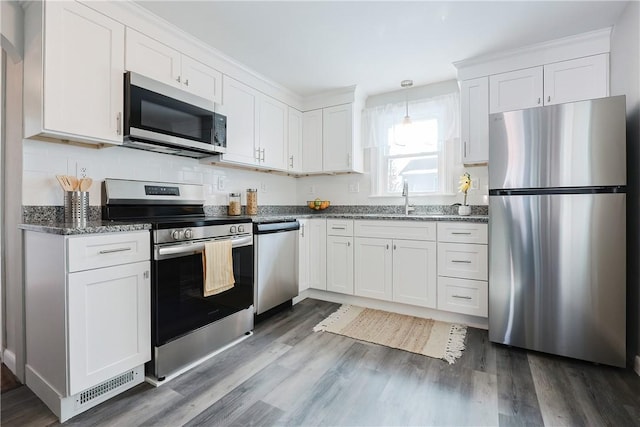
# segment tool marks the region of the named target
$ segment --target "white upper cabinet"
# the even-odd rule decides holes
[[[122,143],[123,79],[124,67],[124,26],[117,22],[77,2],[52,2],[32,3],[26,8],[25,21],[24,97],[24,129],[26,138],[38,135],[81,142],[118,144]]]
[[[544,105],[550,105],[609,96],[609,54],[601,54],[593,56],[555,63],[544,66]]]
[[[307,173],[320,173],[323,169],[323,145],[322,141],[323,131],[323,109],[308,111],[303,113],[302,154],[302,172]]]
[[[258,145],[260,152],[259,165],[266,168],[284,171],[287,170],[287,165],[288,149],[287,145],[288,125],[288,117],[289,111],[287,105],[268,96],[260,94],[259,99],[259,121],[258,132],[259,138]]]
[[[542,67],[534,67],[490,76],[490,80],[489,84],[490,88],[490,113],[494,113],[542,106],[543,76],[543,71]]]
[[[591,56],[548,64],[543,66],[524,69],[490,76],[490,113],[494,113],[583,100],[609,96],[609,54],[600,54]]]
[[[488,162],[489,141],[488,126],[489,102],[489,81],[488,77],[481,77],[481,78],[463,81],[461,83],[461,127],[462,159],[464,164],[476,164]]]
[[[219,104],[222,104],[222,73],[194,59],[187,56],[168,46],[130,28],[126,29],[126,69],[143,75],[171,86],[176,87]]]
[[[287,105],[261,93],[253,88],[225,75],[223,82],[225,102],[220,111],[227,116],[227,152],[220,156],[220,162],[256,166],[267,169],[287,171],[287,154],[288,124],[289,110]]]
[[[287,170],[291,173],[296,173],[302,171],[302,156],[303,120],[301,112],[291,107],[288,107],[288,151]]]
[[[360,111],[354,111],[354,103],[325,108],[323,110],[322,159],[324,172],[362,172],[362,151],[360,147],[359,136],[359,119]]]
[[[259,93],[254,89],[225,75],[223,82],[225,101],[222,111],[227,117],[227,152],[221,156],[221,161],[253,165],[258,163],[260,153],[256,143],[256,132],[258,125],[258,99]]]
[[[198,61],[184,55],[181,57],[182,83],[186,88],[186,90],[194,94],[207,99],[219,104],[223,104],[222,85],[222,73]]]

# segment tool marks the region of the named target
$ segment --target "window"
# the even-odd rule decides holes
[[[448,177],[449,164],[452,163],[454,139],[458,138],[459,128],[459,97],[458,93],[411,102],[408,106],[412,124],[402,124],[405,113],[405,103],[369,108],[364,113],[364,146],[370,149],[371,171],[373,195],[384,196],[396,196],[401,194],[404,179],[408,182],[409,188],[412,194],[437,194],[450,193],[452,189]]]

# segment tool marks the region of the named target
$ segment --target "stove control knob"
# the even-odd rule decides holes
[[[191,229],[185,229],[184,232],[184,237],[187,239],[192,239],[193,237],[193,233]]]
[[[180,235],[182,234],[180,230],[174,230],[173,232],[172,230],[171,237],[175,240],[180,240],[182,236]]]
[[[238,232],[241,233],[245,232],[244,227],[243,225],[239,225],[238,228]]]
[[[236,226],[231,226],[230,229],[230,233],[236,233],[237,231]]]

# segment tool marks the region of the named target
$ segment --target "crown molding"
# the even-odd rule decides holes
[[[461,60],[453,63],[458,73],[458,80],[466,80],[479,77],[567,60],[609,52],[612,27],[605,28],[549,41],[498,53]]]

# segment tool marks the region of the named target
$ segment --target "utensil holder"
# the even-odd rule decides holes
[[[89,214],[89,192],[85,191],[66,191],[64,194],[64,214],[65,222],[82,225],[87,223]]]

